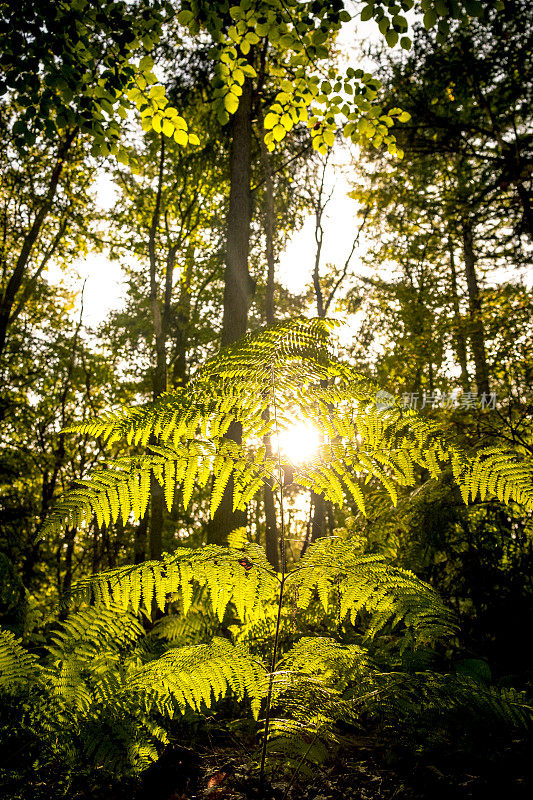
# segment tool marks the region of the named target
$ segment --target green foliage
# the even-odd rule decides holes
[[[167,740],[165,719],[208,711],[227,696],[250,703],[256,720],[273,701],[274,714],[267,744],[271,756],[293,754],[298,770],[320,762],[346,739],[343,730],[396,725],[407,729],[413,716],[496,719],[515,729],[530,725],[531,711],[523,694],[497,689],[464,674],[448,675],[431,671],[432,649],[456,634],[455,620],[433,589],[408,571],[390,565],[382,557],[364,553],[360,539],[341,529],[335,536],[316,541],[289,573],[274,574],[260,545],[246,541],[244,529],[232,532],[229,547],[180,548],[160,560],[112,569],[77,581],[71,595],[90,606],[70,617],[53,632],[44,665],[36,667],[10,633],[5,635],[2,653],[7,685],[16,693],[22,684],[39,695],[32,723],[40,726],[50,749],[72,764],[79,757],[128,774],[146,768]],[[396,499],[397,489],[415,484],[415,471],[423,469],[436,479],[446,469],[461,487],[465,501],[481,492],[500,494],[530,508],[532,491],[527,486],[528,467],[518,458],[492,449],[471,458],[447,442],[438,426],[383,400],[376,387],[332,354],[327,321],[297,319],[254,334],[208,361],[188,387],[166,394],[155,403],[75,426],[85,433],[132,445],[156,440],[149,455],[117,460],[107,469],[100,469],[63,500],[51,515],[46,533],[56,532],[65,520],[78,525],[94,512],[101,522],[141,517],[149,499],[151,470],[164,489],[170,507],[179,485],[186,504],[195,481],[204,485],[212,474],[211,509],[215,509],[233,471],[235,507],[243,507],[267,476],[280,487],[289,468],[296,484],[310,488],[341,504],[346,494],[363,513],[361,477]],[[288,426],[296,418],[311,419],[327,440],[316,459],[301,465],[266,457],[261,437]],[[174,606],[178,618],[160,621],[147,637],[136,617]],[[267,628],[279,611],[283,618],[280,642],[281,656],[269,671],[271,639]],[[224,437],[235,421],[243,426],[242,446]],[[237,644],[217,634],[230,630]]]
[[[208,594],[211,608],[215,616],[222,620],[228,605],[232,603],[238,616],[243,620],[261,618],[264,614],[263,605],[270,600],[277,588],[278,580],[272,572],[261,547],[250,543],[245,549],[234,550],[212,545],[197,550],[181,547],[172,555],[165,554],[161,561],[149,561],[136,566],[128,566],[102,572],[78,581],[73,588],[74,596],[109,607],[114,604],[126,610],[130,608],[136,614],[141,607],[149,614],[154,602],[160,610],[164,611],[168,600],[178,591],[184,615],[188,613],[195,593],[201,586]]]
[[[395,504],[398,486],[414,485],[416,468],[427,470],[432,478],[439,478],[447,461],[465,500],[495,495],[505,503],[511,499],[533,509],[533,466],[517,453],[490,448],[477,453],[473,459],[445,439],[437,425],[392,403],[383,408],[377,395],[378,387],[331,354],[328,333],[332,323],[321,319],[295,319],[251,335],[207,362],[188,386],[163,395],[154,403],[76,426],[70,430],[103,437],[105,441],[147,445],[150,439],[160,442],[148,446],[148,456],[117,459],[82,482],[56,506],[43,528],[43,536],[68,523],[81,527],[95,514],[99,524],[143,517],[149,500],[151,472],[163,489],[169,509],[180,486],[184,508],[188,507],[194,483],[204,487],[212,474],[210,513],[215,513],[231,475],[234,481],[233,508],[243,509],[266,480],[280,481],[276,460],[265,453],[262,436],[290,427],[296,418],[311,421],[326,440],[317,458],[302,465],[293,464],[280,453],[281,469],[291,471],[292,481],[342,506],[346,495],[364,512],[363,484],[373,479],[383,486]],[[231,425],[242,424],[242,445],[225,437]],[[265,409],[275,406],[278,413],[265,420]]]
[[[454,20],[460,20],[464,22],[470,17],[483,17],[487,10],[482,0],[421,0],[417,3],[413,0],[403,0],[399,3],[394,0],[374,0],[365,4],[361,12],[361,17],[363,21],[374,19],[390,47],[394,47],[398,41],[399,35],[406,32],[408,28],[408,21],[400,12],[407,12],[415,8],[423,14],[423,24],[426,31],[436,27],[436,37],[439,44],[444,44],[448,39],[450,32],[450,22]],[[497,11],[502,11],[505,6],[503,0],[497,0],[489,5]],[[408,36],[400,39],[401,48],[410,49],[412,43]]]
[[[471,678],[427,670],[416,672],[384,672],[377,667],[365,649],[357,645],[344,645],[330,638],[304,637],[284,656],[274,680],[274,703],[276,714],[272,721],[269,753],[274,762],[279,759],[306,773],[325,761],[328,755],[350,745],[351,738],[355,736],[355,744],[361,735],[376,736],[378,742],[401,740],[427,744],[445,735],[444,731],[460,736],[467,730],[481,735],[484,726],[497,726],[515,732],[529,730],[532,720],[532,710],[525,693],[484,684]]]
[[[27,652],[20,642],[11,631],[0,630],[0,693],[16,693],[27,687],[33,678],[36,667],[36,658]]]
[[[291,600],[298,615],[313,605],[313,615],[332,612],[337,625],[363,626],[365,642],[371,641],[386,629],[390,631],[401,626],[401,651],[422,646],[452,635],[455,630],[452,617],[436,593],[411,573],[388,565],[381,556],[362,556],[353,540],[334,537],[320,540],[311,546],[296,567],[287,577],[287,584],[294,592]],[[203,603],[208,602],[212,617],[223,621],[230,608],[244,627],[244,640],[249,641],[265,631],[260,622],[271,622],[279,581],[271,571],[261,548],[253,543],[238,549],[209,546],[196,550],[180,547],[173,556],[166,555],[161,562],[146,562],[140,565],[109,570],[81,580],[73,587],[74,596],[110,608],[113,604],[136,614],[141,604],[147,614],[155,602],[162,611],[175,594],[179,596],[182,613],[186,617],[200,588],[204,589]],[[182,628],[178,628],[176,639],[182,634]]]
[[[349,617],[354,626],[362,613],[368,618],[365,624],[365,640],[371,640],[389,626],[393,628],[403,622],[401,651],[407,648],[421,646],[453,635],[454,629],[452,617],[434,590],[407,571],[387,565],[380,556],[362,555],[354,539],[325,538],[312,545],[301,560],[294,574],[299,585],[297,606],[305,608],[316,592],[326,613],[330,603],[337,601],[340,623]]]
[[[147,636],[135,617],[116,608],[106,609],[98,607],[71,614],[51,635],[43,665],[8,631],[0,631],[0,693],[22,701],[31,694],[32,702],[23,713],[23,725],[29,731],[37,731],[50,757],[59,756],[72,768],[79,758],[111,772],[117,770],[123,774],[141,771],[158,758],[161,747],[169,741],[162,722],[187,711],[201,712],[230,693],[240,700],[250,698],[255,715],[259,711],[262,665],[249,655],[244,645],[234,646],[226,640],[215,637],[209,644],[171,648],[161,655],[156,637]]]
[[[216,637],[209,643],[169,650],[158,659],[149,663],[132,676],[131,689],[145,692],[148,702],[153,704],[162,713],[172,717],[176,706],[183,711],[188,707],[198,711],[213,704],[226,696],[229,689],[238,700],[247,697],[251,700],[253,714],[257,719],[261,705],[264,670],[263,664],[252,659],[244,646],[234,646],[226,639]]]
[[[348,68],[343,75],[332,64],[332,54],[335,38],[343,23],[350,21],[351,15],[340,2],[322,3],[289,1],[262,3],[244,0],[229,7],[207,4],[201,0],[188,0],[178,15],[178,20],[193,37],[207,33],[211,39],[210,57],[214,60],[213,103],[219,122],[224,125],[237,110],[245,83],[257,79],[259,86],[265,81],[269,88],[265,110],[266,145],[271,152],[295,126],[304,123],[311,132],[313,147],[323,153],[333,145],[339,120],[344,124],[344,135],[354,141],[364,138],[380,144],[384,141],[392,152],[396,151],[394,137],[389,130],[400,109],[392,109],[385,113],[377,100],[380,83],[373,75],[361,69]]]
[[[192,0],[179,4],[141,0],[131,5],[107,0],[96,5],[85,0],[34,3],[24,0],[16,5],[4,1],[0,7],[0,38],[3,54],[0,95],[10,91],[18,106],[11,128],[21,148],[33,145],[39,134],[51,137],[65,130],[78,130],[91,137],[93,155],[114,155],[135,169],[135,159],[121,142],[121,125],[133,106],[140,112],[143,127],[173,138],[178,145],[199,144],[197,135],[189,133],[187,122],[168,101],[164,87],[158,81],[151,52],[161,39],[163,27],[175,17],[195,41],[208,34],[215,66],[214,105],[220,123],[225,124],[237,110],[245,81],[264,76],[265,54],[270,50],[268,66],[275,88],[266,119],[268,131],[264,140],[271,151],[298,122],[305,122],[312,131],[313,146],[321,152],[333,145],[338,117],[344,120],[344,135],[355,142],[368,138],[377,148],[384,142],[391,152],[396,152],[396,140],[389,130],[402,109],[392,108],[386,111],[375,102],[381,83],[371,73],[349,67],[343,75],[328,63],[337,32],[352,16],[342,2],[255,2],[244,0],[228,8],[227,2],[215,4]],[[361,14],[363,20],[374,18],[389,47],[410,48],[407,19],[400,12],[414,7],[412,0],[399,4],[388,0],[365,5]],[[482,4],[476,0],[457,2],[420,0],[426,29],[438,24],[438,37],[441,42],[449,32],[449,18],[482,15]],[[262,65],[253,53],[263,50]]]
[[[45,1],[37,5],[29,0],[20,3],[2,2],[0,9],[0,38],[3,54],[0,96],[8,92],[14,97],[17,106],[12,123],[12,131],[21,149],[34,145],[37,135],[52,138],[66,130],[78,130],[92,138],[92,155],[119,155],[121,127],[129,109],[136,107],[151,126],[174,136],[181,145],[198,139],[189,136],[186,122],[175,109],[169,108],[164,89],[153,72],[154,62],[148,54],[159,40],[166,15],[165,3],[157,2],[116,3],[112,0],[96,4],[82,0],[71,2]],[[124,147],[120,151],[122,161],[128,160],[128,151]]]
[[[11,628],[17,631],[23,628],[25,620],[28,604],[24,587],[11,561],[4,554],[0,552],[0,619],[2,626]]]

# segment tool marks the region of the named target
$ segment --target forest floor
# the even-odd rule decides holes
[[[487,758],[479,754],[465,759],[457,754],[451,759],[438,759],[438,765],[423,757],[414,760],[412,755],[403,759],[389,754],[361,751],[355,756],[336,760],[303,776],[299,775],[293,780],[289,771],[285,772],[280,765],[260,792],[257,770],[252,770],[246,760],[236,755],[235,748],[218,748],[202,754],[180,748],[169,749],[158,762],[144,774],[140,788],[132,795],[137,800],[255,800],[480,800],[495,798],[506,800],[530,800],[533,796],[533,780],[531,742],[518,740],[496,758]]]

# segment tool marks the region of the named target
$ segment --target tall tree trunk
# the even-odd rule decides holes
[[[63,541],[66,545],[65,552],[65,572],[63,580],[60,584],[60,604],[62,608],[60,612],[60,618],[65,619],[69,612],[68,601],[72,585],[73,571],[73,557],[76,532],[76,527],[67,527],[64,536]],[[60,568],[61,554],[61,549],[60,547],[58,558]]]
[[[326,517],[328,513],[328,505],[329,501],[326,501],[323,495],[313,492],[313,504],[314,508],[311,529],[310,541],[313,542],[326,535]]]
[[[259,110],[258,114],[260,126],[260,136],[261,160],[264,174],[265,196],[265,236],[267,267],[267,274],[265,298],[265,316],[267,325],[273,325],[275,321],[274,283],[275,273],[274,237],[276,228],[274,189],[270,156],[264,140],[265,133],[262,110]]]
[[[476,384],[478,396],[489,394],[489,384],[486,357],[484,328],[481,313],[481,302],[475,266],[475,258],[472,225],[470,220],[464,219],[462,226],[463,249],[465,273],[468,292],[470,320],[470,338],[474,360]]]
[[[265,297],[265,317],[267,325],[273,325],[275,321],[274,283],[275,271],[274,236],[276,226],[275,215],[274,190],[270,156],[264,140],[265,133],[262,112],[260,108],[258,113],[259,123],[259,133],[262,163],[265,187],[265,206],[264,210],[265,224],[265,236],[267,267],[267,275]],[[280,568],[280,554],[274,494],[274,479],[266,480],[263,489],[263,494],[265,517],[265,548],[268,561],[277,572]],[[265,435],[264,440],[266,457],[271,459],[272,455],[271,437]],[[268,409],[266,409],[264,418],[268,419]]]
[[[77,128],[70,132],[59,146],[55,165],[50,177],[47,191],[31,225],[23,239],[21,249],[12,274],[9,279],[5,290],[0,299],[0,359],[5,349],[8,328],[12,320],[12,313],[16,298],[27,272],[29,259],[40,234],[43,225],[48,215],[55,197],[67,154],[77,134]]]
[[[232,142],[230,162],[230,191],[228,220],[222,339],[221,345],[228,345],[236,341],[246,333],[248,313],[252,300],[255,285],[249,273],[248,263],[251,217],[251,190],[252,90],[251,80],[247,78],[244,83],[239,105],[232,121]],[[220,504],[207,529],[207,535],[209,543],[224,544],[228,534],[233,530],[246,524],[245,512],[233,510],[233,478],[230,477]],[[240,444],[242,440],[242,426],[238,423],[232,423],[226,437]]]
[[[522,206],[523,214],[523,229],[528,233],[529,238],[533,240],[533,210],[531,202],[531,193],[529,190],[519,178],[516,182],[518,196]]]
[[[174,344],[174,355],[172,367],[172,377],[174,386],[184,386],[188,380],[187,349],[188,345],[191,310],[191,297],[192,259],[188,259],[186,265],[177,306],[175,323],[176,325],[176,334]]]
[[[251,193],[250,189],[251,173],[252,107],[252,82],[247,78],[244,83],[238,108],[233,118],[233,132],[230,163],[230,190],[228,219],[222,341],[223,346],[236,341],[246,333],[248,313],[252,301],[255,285],[249,273],[248,263],[251,217]]]
[[[161,310],[157,277],[157,257],[156,253],[157,235],[161,210],[161,204],[165,151],[165,143],[163,134],[161,134],[161,141],[159,171],[155,205],[150,228],[148,244],[150,279],[150,299],[154,331],[155,349],[155,363],[152,375],[153,400],[155,400],[167,390],[166,341],[166,334]],[[152,473],[151,478],[149,547],[151,559],[160,559],[162,554],[162,533],[164,518],[164,491]],[[150,443],[155,444],[153,437]]]
[[[316,246],[313,273],[313,283],[318,317],[324,318],[326,314],[326,308],[320,278],[320,265],[323,240],[323,215],[331,194],[324,203],[323,198],[327,164],[327,157],[324,163],[320,187],[315,210],[315,238]],[[327,504],[324,495],[311,491],[311,503],[313,510],[309,542],[311,543],[325,535],[326,529]],[[321,386],[326,386],[328,381],[321,381]]]
[[[470,391],[470,379],[468,373],[467,362],[466,345],[459,303],[453,239],[449,236],[448,243],[450,262],[451,292],[454,315],[454,334],[456,351],[461,371],[461,384],[464,392]]]
[[[59,478],[66,459],[66,449],[65,445],[66,437],[64,430],[67,424],[67,403],[72,383],[72,378],[77,356],[79,336],[83,320],[85,282],[84,284],[81,297],[81,305],[79,318],[74,333],[65,378],[60,397],[59,405],[60,413],[60,431],[56,445],[53,449],[53,460],[50,473],[46,470],[43,475],[42,480],[40,519],[32,545],[25,559],[23,568],[24,584],[30,590],[33,584],[35,566],[38,562],[42,543],[38,535],[44,523],[53,500]],[[58,565],[58,591],[62,591],[59,574],[61,558],[61,542],[59,542],[57,555]],[[73,537],[77,529],[73,528]]]

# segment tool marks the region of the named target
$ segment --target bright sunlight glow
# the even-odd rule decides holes
[[[299,422],[284,430],[280,431],[279,437],[280,451],[291,463],[302,463],[313,458],[317,453],[321,443],[319,431],[310,423]]]

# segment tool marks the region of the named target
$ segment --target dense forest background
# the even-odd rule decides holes
[[[532,785],[530,746],[533,675],[526,645],[533,616],[533,533],[531,504],[510,490],[461,493],[450,470],[437,477],[420,461],[392,504],[385,466],[361,484],[362,499],[336,503],[320,485],[270,475],[240,509],[232,503],[237,475],[200,480],[197,466],[171,494],[151,471],[142,514],[96,512],[58,527],[46,522],[61,496],[119,453],[118,436],[94,435],[89,423],[131,406],[162,408],[168,391],[187,392],[209,359],[244,335],[297,317],[344,320],[335,356],[392,402],[466,453],[508,452],[529,470],[533,453],[533,306],[530,269],[533,243],[533,7],[528,0],[344,3],[241,0],[241,4],[22,0],[0,3],[0,262],[0,623],[5,638],[0,652],[1,774],[9,798],[230,797],[381,798],[530,797]],[[315,676],[273,689],[278,708],[265,780],[257,779],[261,728],[249,712],[251,671],[242,686],[226,677],[222,660],[192,701],[159,697],[152,707],[146,699],[157,671],[126,701],[118,688],[169,652],[222,640],[269,661],[276,618],[275,597],[261,621],[238,598],[218,608],[207,571],[208,594],[191,565],[192,607],[179,592],[121,609],[80,600],[75,588],[101,571],[146,566],[188,548],[223,553],[233,530],[232,548],[260,547],[239,558],[243,582],[264,547],[265,569],[284,574],[306,556],[325,565],[331,536],[370,566],[375,555],[399,571],[381,598],[342,620],[324,598],[335,581],[310,587],[306,609],[298,606],[298,589],[284,601],[280,645],[287,669]],[[124,295],[102,323],[93,327],[76,264],[97,254],[124,276]],[[333,264],[323,258],[330,240],[339,237],[332,189],[342,173],[355,211],[344,254]],[[289,291],[279,268],[285,248],[305,223],[313,238],[294,267],[301,289]],[[159,443],[154,429],[127,441],[132,458]],[[436,591],[423,613],[409,604],[416,574],[420,593]],[[243,424],[235,419],[223,433],[237,446],[242,442]],[[112,204],[97,201],[104,176],[113,183]],[[331,636],[328,652],[305,644],[314,635]],[[310,428],[302,428],[291,457],[297,463]],[[171,664],[175,674],[192,669],[189,655]],[[264,452],[270,458],[277,444],[265,433]],[[211,650],[193,657],[210,664]],[[331,647],[344,648],[341,664]]]

